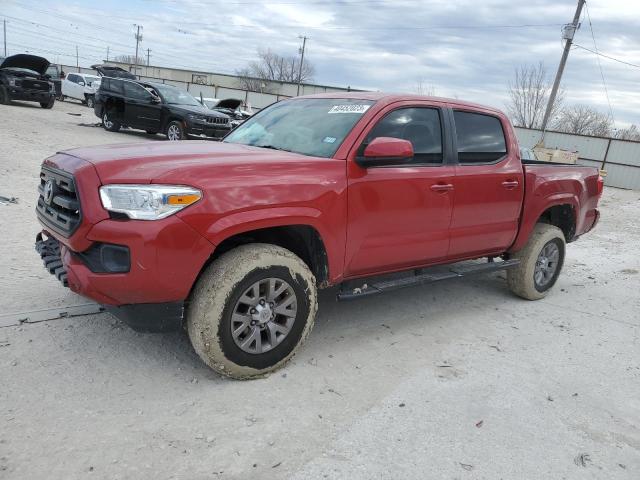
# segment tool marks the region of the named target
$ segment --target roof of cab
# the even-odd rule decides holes
[[[309,95],[293,98],[315,98],[368,100],[388,104],[401,101],[422,100],[428,100],[443,103],[453,104],[462,107],[470,107],[476,109],[495,112],[503,115],[503,112],[497,108],[472,102],[465,101],[458,99],[402,93],[368,92],[330,92],[325,93]]]

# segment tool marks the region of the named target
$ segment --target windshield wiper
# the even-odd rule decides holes
[[[289,152],[293,152],[290,150],[286,149],[272,145],[252,145],[261,148],[263,148],[275,150]]]

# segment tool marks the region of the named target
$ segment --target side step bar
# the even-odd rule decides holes
[[[415,272],[425,272],[397,279],[382,281],[370,284],[364,283],[362,287],[350,289],[341,289],[336,298],[341,301],[350,300],[373,295],[406,287],[422,285],[452,278],[458,278],[477,274],[481,274],[518,267],[520,259],[511,259],[497,262],[491,261],[481,264],[468,264],[452,265],[445,271],[441,271],[430,273],[424,269],[418,270]]]

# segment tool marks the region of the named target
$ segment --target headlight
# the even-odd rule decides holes
[[[206,116],[193,114],[188,114],[188,118],[193,121],[204,122],[206,122]]]
[[[11,77],[10,79],[9,77],[9,85],[13,87],[20,86],[22,82],[21,81],[20,79],[15,78]]]
[[[202,196],[202,192],[194,188],[186,186],[158,185],[108,185],[100,187],[100,195],[102,203],[105,209],[112,212],[125,213],[130,219],[147,220],[158,220],[169,216],[198,201]]]

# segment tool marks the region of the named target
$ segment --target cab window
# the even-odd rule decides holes
[[[413,107],[394,110],[381,119],[370,132],[365,141],[365,146],[377,137],[389,137],[402,139],[410,141],[413,146],[414,156],[411,162],[403,162],[403,165],[437,165],[443,163],[443,149],[441,119],[439,110],[435,108]]]
[[[488,164],[496,162],[506,155],[507,151],[504,133],[500,119],[490,115],[454,110],[458,155],[458,161],[462,164]]]

